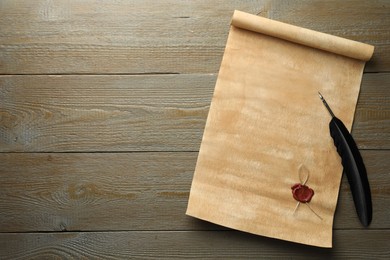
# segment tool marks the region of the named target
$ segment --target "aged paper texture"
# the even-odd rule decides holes
[[[193,179],[187,211],[188,215],[231,228],[256,234],[321,247],[332,247],[332,227],[342,173],[342,165],[330,135],[328,125],[331,118],[318,97],[318,90],[322,93],[335,113],[345,124],[348,129],[351,129],[365,61],[350,57],[355,53],[346,56],[336,52],[316,48],[316,41],[335,40],[331,36],[308,30],[304,31],[310,39],[296,42],[290,40],[300,31],[286,30],[285,35],[269,35],[288,25],[279,23],[267,34],[261,32],[261,26],[266,27],[269,21],[272,27],[274,21],[235,11],[208,116]],[[303,202],[294,213],[297,202],[292,195],[291,186],[300,182],[298,168],[304,166],[310,176],[306,184],[315,192],[309,206],[321,217],[316,216]],[[372,46],[366,45],[345,40],[347,45],[352,42],[351,48],[363,48],[368,55],[362,59],[369,59],[373,50]],[[259,22],[259,28],[246,28],[237,21],[241,15],[256,27]],[[344,43],[342,38],[336,38],[337,43],[330,47],[342,49]],[[328,46],[321,41],[318,46]]]

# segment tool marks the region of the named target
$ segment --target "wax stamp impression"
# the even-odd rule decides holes
[[[297,183],[291,187],[293,196],[295,200],[300,201],[298,202],[306,203],[310,202],[314,194],[314,190],[305,185],[300,184],[302,183]]]
[[[311,211],[319,218],[322,220],[321,216],[320,216],[310,207],[309,203],[314,195],[314,190],[308,187],[306,184],[308,180],[309,176],[309,170],[302,164],[301,164],[298,169],[298,173],[300,182],[295,184],[291,187],[293,196],[296,201],[298,201],[298,202],[295,208],[294,213],[296,212],[300,204],[302,203],[306,204]]]

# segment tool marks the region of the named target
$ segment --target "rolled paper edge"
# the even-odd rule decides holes
[[[231,25],[239,28],[248,30],[278,38],[300,44],[345,56],[363,61],[367,61],[372,57],[374,50],[374,46],[367,44],[355,41],[332,35],[308,29],[273,20],[259,16],[235,10],[232,18]]]

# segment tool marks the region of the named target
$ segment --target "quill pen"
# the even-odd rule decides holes
[[[329,124],[330,134],[334,141],[334,143],[341,158],[343,167],[348,179],[357,213],[362,224],[366,227],[369,225],[372,219],[372,209],[371,194],[366,171],[365,165],[355,142],[353,138],[341,120],[336,117],[321,94],[322,93],[318,92],[320,98],[332,117],[332,118]]]

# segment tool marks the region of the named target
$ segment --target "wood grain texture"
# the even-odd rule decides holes
[[[352,133],[360,149],[390,149],[390,87],[389,89],[390,81],[390,73],[380,73],[376,74],[364,74],[363,76],[360,94],[355,114],[354,124],[352,129]]]
[[[0,165],[2,180],[0,186],[0,213],[0,231],[28,231],[121,230],[156,230],[182,229],[192,222],[185,215],[185,206],[188,196],[197,153],[127,153],[109,154],[105,153],[27,154],[0,154]]]
[[[43,0],[35,1],[16,0],[12,1],[1,1],[0,12],[0,74],[9,74],[114,73],[214,73],[218,71],[226,40],[230,20],[234,9],[256,14],[300,26],[368,43],[377,47],[372,61],[367,64],[366,71],[390,71],[390,7],[387,1],[382,0],[368,1],[357,0],[341,1],[298,1],[290,0],[264,1],[256,0],[246,1],[236,0],[222,1],[176,1],[172,0],[156,1],[149,0],[123,1],[85,1],[67,0],[51,1]]]
[[[199,147],[216,77],[221,62],[231,18],[234,9],[375,45],[374,58],[366,65],[366,72],[390,72],[390,27],[389,4],[387,0],[326,0],[272,0],[163,1],[141,0],[82,1],[72,0],[1,0],[0,5],[0,74],[43,74],[39,76],[0,76],[0,201],[0,259],[105,258],[167,258],[237,259],[250,258],[320,258],[387,259],[389,255],[389,199],[389,151],[390,147],[389,120],[389,73],[364,74],[353,132],[360,149],[380,149],[363,152],[373,192],[374,213],[372,226],[367,230],[362,230],[355,213],[347,182],[343,179],[337,212],[335,218],[334,249],[326,250],[230,231],[225,228],[185,216],[188,194],[197,155]],[[195,75],[152,75],[155,73],[190,73]],[[79,74],[66,76],[47,76],[47,74]],[[106,153],[110,151],[138,151],[129,153]],[[145,76],[124,76],[119,74],[141,74]],[[152,154],[146,151],[171,151]],[[83,153],[60,153],[56,152],[87,152]]]
[[[190,187],[197,157],[197,153],[172,152],[174,153],[60,153],[49,154],[35,153],[0,154],[0,174],[2,178],[0,185],[0,232],[43,231],[60,231],[127,230],[199,230],[222,229],[220,227],[185,216]],[[390,203],[390,165],[387,159],[390,155],[390,151],[363,151],[363,157],[366,164],[373,197],[374,218],[370,228],[389,228],[388,207]],[[335,229],[353,228],[358,229],[362,228],[357,217],[347,181],[344,179],[341,186],[341,192],[335,222]]]
[[[1,152],[19,151],[17,152],[81,151],[198,151],[217,75],[210,74],[188,75],[120,76],[79,76],[75,75],[57,76],[0,76],[0,148]],[[360,149],[390,149],[390,131],[389,127],[390,111],[389,89],[390,73],[371,74],[364,74],[353,130],[353,134]]]
[[[215,81],[215,75],[157,75],[155,76],[0,76],[0,81],[2,101],[0,105],[1,112],[0,145],[0,151],[171,151],[197,151],[199,147]]]
[[[262,5],[262,1],[223,0],[213,1],[202,0],[198,1],[175,1],[171,0],[159,1],[146,0],[124,1],[98,1],[90,0],[86,1],[66,0],[52,1],[40,0],[35,2],[20,0],[16,1],[3,1],[0,12],[0,73],[11,74],[62,73],[129,73],[214,72],[218,71],[219,65],[228,31],[230,19],[234,9],[240,9],[256,14]]]
[[[182,259],[192,258],[211,259],[219,258],[224,259],[291,259],[346,259],[387,259],[390,253],[389,246],[390,232],[375,230],[370,231],[348,230],[336,230],[335,235],[334,249],[329,250],[285,242],[233,231],[197,231],[175,232],[164,231],[158,232],[117,232],[71,233],[23,234],[0,234],[0,246],[3,250],[1,254],[3,259],[67,259],[71,258],[102,259]]]

